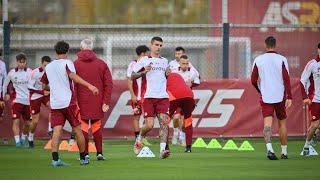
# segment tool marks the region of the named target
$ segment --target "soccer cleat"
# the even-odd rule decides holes
[[[185,151],[187,153],[191,153],[192,151],[191,150],[191,146],[189,145],[190,146],[186,146]]]
[[[288,155],[282,154],[281,155],[281,159],[288,159]]]
[[[144,146],[152,146],[152,144],[148,142],[147,138],[143,138],[141,142]]]
[[[268,159],[271,160],[278,160],[278,159],[274,153],[270,151],[268,151],[267,156]]]
[[[21,148],[22,147],[22,143],[21,142],[17,142],[16,145],[17,148]]]
[[[59,159],[60,160],[56,161],[52,160],[51,165],[55,167],[60,166],[69,166],[69,164],[65,163]]]
[[[83,159],[80,159],[80,165],[88,165],[89,163],[89,159],[87,158]]]
[[[21,141],[20,142],[22,147],[29,147],[29,144],[27,140],[25,139],[21,139]]]
[[[310,154],[309,147],[304,147],[303,150],[303,156],[309,156]]]
[[[168,150],[164,150],[160,152],[160,159],[164,159],[170,156],[170,151]]]
[[[86,154],[85,156],[86,160],[87,158],[90,163],[90,158],[89,154]]]
[[[138,155],[142,148],[142,143],[138,140],[137,140],[134,145],[134,152],[137,156]]]
[[[105,159],[103,155],[104,154],[98,154],[97,156],[97,160],[100,161],[104,161]]]
[[[34,141],[28,141],[29,145],[29,148],[34,148]]]

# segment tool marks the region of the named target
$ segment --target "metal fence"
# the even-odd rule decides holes
[[[223,60],[222,56],[223,48],[223,26],[220,24],[201,24],[161,25],[151,24],[149,25],[15,25],[11,27],[11,40],[10,67],[15,67],[15,55],[20,52],[24,52],[28,58],[28,64],[32,69],[39,64],[41,56],[48,55],[55,58],[53,47],[58,40],[64,40],[68,42],[71,47],[69,55],[69,59],[76,60],[76,54],[79,50],[80,41],[85,38],[90,38],[94,40],[95,44],[95,51],[100,58],[104,59],[112,71],[113,79],[124,79],[127,66],[129,62],[136,58],[135,51],[136,46],[143,44],[150,45],[150,39],[154,36],[161,36],[164,40],[164,46],[161,54],[169,60],[174,59],[174,48],[180,45],[186,49],[186,54],[190,56],[191,62],[198,70],[203,80],[208,80],[222,78],[223,70]],[[270,35],[274,35],[278,41],[278,51],[288,58],[291,73],[293,77],[298,77],[307,61],[316,56],[316,44],[319,43],[319,25],[300,26],[288,25],[274,25],[270,26],[262,25],[243,25],[231,24],[228,36],[229,44],[228,48],[229,52],[229,78],[245,78],[249,77],[251,70],[251,66],[254,58],[265,51],[264,44],[264,39]]]

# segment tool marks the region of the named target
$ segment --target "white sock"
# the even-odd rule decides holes
[[[287,155],[287,145],[281,145],[281,154]]]
[[[28,140],[30,141],[34,141],[34,133],[29,132]]]
[[[21,136],[17,135],[15,137],[14,135],[15,142],[18,143],[20,142],[20,137]]]
[[[165,151],[166,144],[167,143],[160,143],[160,151],[161,153],[164,149]]]
[[[317,135],[320,130],[318,129],[316,129],[315,131],[315,135],[316,133]]]
[[[268,151],[272,151],[270,152],[274,153],[274,151],[271,143],[267,143],[266,146]]]
[[[309,148],[311,143],[309,142],[311,141],[306,140],[304,147],[305,148]]]
[[[182,131],[178,132],[180,133],[179,138],[181,140],[185,140],[185,132]]]
[[[173,128],[174,131],[173,134],[174,137],[178,137],[179,135],[179,128]]]
[[[22,140],[26,140],[27,135],[26,134],[22,134],[21,137]]]
[[[48,130],[49,132],[53,130],[51,126],[51,122],[49,122],[48,125]]]
[[[139,134],[136,139],[136,141],[141,141],[142,139],[142,138],[141,134]]]

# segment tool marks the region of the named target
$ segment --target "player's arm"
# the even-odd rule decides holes
[[[6,77],[3,84],[3,92],[2,90],[3,95],[3,99],[6,101],[8,101],[10,98],[9,94],[7,94],[7,92],[8,86],[11,81],[11,70]]]
[[[307,85],[310,84],[310,76],[312,76],[312,62],[309,62],[305,67],[303,72],[302,73],[300,80],[300,87],[302,96],[304,103],[309,104],[311,104],[311,100],[309,99],[307,94],[308,90],[308,89]]]
[[[192,79],[191,84],[192,82],[191,87],[191,88],[196,87],[200,85],[200,77],[196,70],[194,68],[195,71],[192,72]]]
[[[135,67],[134,65],[133,70],[131,74],[131,79],[133,80],[137,79],[141,77],[151,70],[151,64],[149,64],[145,66],[145,62],[143,58],[142,60],[141,60],[135,64]]]
[[[50,91],[49,83],[46,72],[44,72],[44,74],[42,76],[40,81],[42,82],[42,87],[43,91]]]
[[[286,98],[288,99],[292,99],[291,86],[289,73],[288,69],[288,65],[284,62],[283,61],[282,68],[282,74],[285,88],[285,92],[287,96]]]
[[[254,64],[251,76],[251,82],[252,84],[256,89],[259,94],[261,94],[260,90],[258,86],[258,81],[259,77],[258,68],[255,62]]]
[[[35,69],[31,74],[30,79],[28,81],[28,87],[30,94],[36,93],[39,94],[44,95],[44,90],[39,90],[35,88],[36,79],[35,78]]]

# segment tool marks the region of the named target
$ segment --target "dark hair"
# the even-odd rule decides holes
[[[55,44],[54,48],[56,52],[58,55],[61,54],[67,54],[67,53],[69,50],[69,44],[67,42],[63,41],[59,41]]]
[[[276,45],[276,39],[272,36],[270,36],[265,39],[265,43],[268,48],[274,48]]]
[[[183,47],[179,46],[180,47],[176,47],[175,50],[176,51],[182,51],[184,54],[185,50]]]
[[[163,42],[162,38],[157,36],[155,38],[154,36],[151,40],[151,44],[152,43],[155,41]]]
[[[188,56],[186,55],[181,55],[180,59],[188,59]]]
[[[320,42],[318,45],[318,49],[320,49]]]
[[[43,56],[41,59],[41,63],[47,62],[50,63],[51,62],[51,58],[48,56]]]
[[[151,50],[145,45],[141,45],[137,47],[136,49],[136,53],[139,57],[142,53],[146,53],[146,52]]]
[[[23,53],[18,53],[20,54],[16,55],[16,61],[18,61],[25,60],[26,62],[27,58],[26,55]]]

